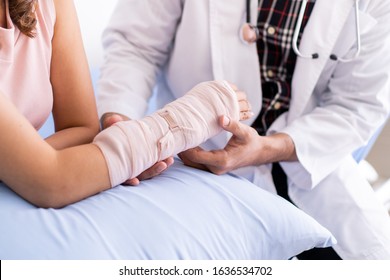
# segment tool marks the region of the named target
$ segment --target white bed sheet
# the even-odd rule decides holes
[[[143,182],[139,187],[117,187],[61,209],[43,209],[37,208],[21,198],[4,185],[0,183],[0,259],[153,259],[287,259],[304,250],[314,247],[330,246],[335,240],[329,232],[310,217],[283,199],[267,192],[243,179],[230,175],[218,176],[184,166],[177,158],[174,165],[160,176]]]

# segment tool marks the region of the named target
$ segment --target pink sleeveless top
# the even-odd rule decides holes
[[[9,98],[17,108],[31,123],[37,130],[41,127],[51,112],[53,104],[53,93],[50,81],[50,72],[52,49],[51,45],[53,36],[55,20],[55,8],[52,0],[42,0],[38,1],[36,37],[30,38],[22,33],[15,27],[10,18],[8,11],[8,0],[6,0],[6,6],[7,28],[0,28],[0,92]]]

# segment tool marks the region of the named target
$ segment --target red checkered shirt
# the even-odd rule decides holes
[[[296,61],[296,55],[292,48],[292,40],[299,12],[302,2],[301,0],[259,0],[258,11],[258,21],[257,25],[259,30],[260,38],[257,42],[257,47],[259,58],[261,79],[263,96],[261,113],[255,121],[253,125],[260,135],[264,135],[269,127],[276,118],[289,109],[291,94],[291,83]],[[298,39],[298,46],[302,34],[314,5],[314,1],[310,1],[307,5],[300,32]]]

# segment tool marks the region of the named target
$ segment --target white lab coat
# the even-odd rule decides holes
[[[271,127],[270,132],[285,132],[291,136],[295,144],[299,162],[283,162],[282,166],[289,178],[289,194],[294,203],[329,229],[339,241],[335,249],[343,259],[390,259],[390,220],[385,210],[375,198],[370,185],[358,174],[357,165],[350,155],[353,151],[366,143],[375,130],[385,121],[390,109],[390,1],[376,0],[361,0],[359,11],[362,48],[359,57],[351,62],[336,62],[328,58],[332,53],[344,58],[352,56],[356,50],[354,0],[317,0],[301,40],[299,48],[302,53],[309,54],[316,52],[321,56],[317,60],[298,58],[292,82],[292,97],[290,111],[279,117]],[[139,118],[145,114],[154,86],[158,97],[159,106],[182,95],[198,83],[206,80],[223,79],[234,83],[247,93],[255,114],[259,114],[262,96],[256,46],[243,44],[239,38],[240,27],[245,21],[245,1],[231,0],[119,0],[109,25],[103,36],[106,53],[98,86],[98,106],[100,115],[106,112],[118,112],[133,118]],[[274,191],[269,164],[264,166],[242,169],[238,173],[243,174],[261,187]],[[207,144],[208,148],[223,147],[229,135],[222,135]],[[252,16],[257,13],[257,1],[251,1]]]

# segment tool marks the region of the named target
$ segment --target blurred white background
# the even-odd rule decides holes
[[[94,68],[100,66],[102,62],[103,58],[103,54],[101,42],[101,35],[111,16],[111,14],[116,4],[117,0],[74,0],[78,15],[82,33],[85,48],[90,66],[90,68]]]

